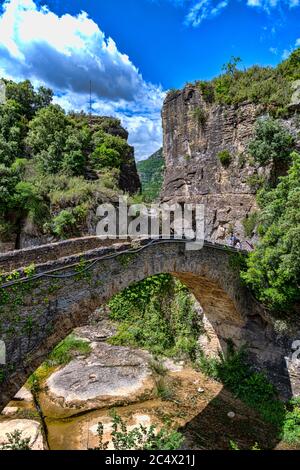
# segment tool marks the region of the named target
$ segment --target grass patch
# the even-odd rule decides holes
[[[31,391],[37,393],[40,391],[42,385],[45,381],[53,372],[59,366],[68,364],[73,358],[75,354],[88,355],[91,351],[91,346],[89,342],[79,338],[75,337],[75,335],[71,334],[55,347],[48,357],[48,358],[29,378],[26,384]]]
[[[51,365],[63,365],[68,363],[71,361],[75,354],[88,355],[91,351],[91,346],[89,342],[85,340],[76,337],[75,335],[71,334],[60,343],[56,346],[49,356],[48,360]]]
[[[167,370],[163,364],[159,361],[153,361],[151,362],[150,363],[150,368],[154,374],[155,374],[162,377],[166,375],[167,374]]]
[[[172,401],[174,397],[174,392],[171,385],[169,384],[165,378],[161,378],[157,381],[156,385],[157,391],[157,396],[163,400],[164,401]]]

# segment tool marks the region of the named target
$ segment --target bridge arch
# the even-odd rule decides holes
[[[276,370],[273,378],[285,391],[288,386],[288,382],[282,361],[283,356],[281,345],[276,344],[274,333],[268,322],[263,309],[253,298],[248,290],[241,284],[238,271],[232,267],[232,253],[214,246],[206,245],[200,251],[186,251],[183,242],[161,242],[151,243],[144,241],[141,247],[133,247],[127,243],[119,244],[108,247],[97,247],[83,253],[69,254],[65,258],[63,248],[59,258],[44,262],[43,256],[39,258],[41,262],[34,270],[26,270],[28,282],[9,285],[11,281],[6,278],[6,287],[1,289],[1,337],[5,341],[7,357],[6,364],[0,369],[2,379],[0,385],[0,408],[4,407],[25,382],[30,375],[46,358],[53,348],[75,328],[86,324],[91,313],[113,296],[132,284],[151,276],[163,273],[170,273],[179,279],[189,288],[201,305],[222,346],[230,338],[237,347],[246,343],[249,348],[251,360],[259,368],[267,368],[272,371]],[[21,255],[15,254],[15,263],[17,267]],[[24,276],[24,270],[20,270],[20,276]],[[13,264],[12,258],[10,264],[11,268]]]

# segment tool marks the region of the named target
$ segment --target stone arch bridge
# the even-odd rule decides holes
[[[0,256],[1,285],[0,290],[0,338],[6,346],[6,363],[0,366],[0,408],[4,407],[25,382],[31,373],[42,363],[53,348],[75,328],[86,324],[91,313],[115,294],[132,284],[150,276],[162,273],[170,273],[182,281],[195,296],[203,308],[208,327],[218,340],[218,346],[224,350],[227,340],[231,339],[237,347],[247,343],[249,359],[256,368],[264,369],[285,398],[300,389],[298,379],[289,360],[293,338],[277,334],[269,315],[240,282],[239,273],[233,262],[235,255],[234,250],[206,243],[200,251],[185,251],[185,245],[180,241],[144,240],[138,243],[105,243],[95,237],[88,237],[7,253]],[[209,352],[209,340],[207,346]]]

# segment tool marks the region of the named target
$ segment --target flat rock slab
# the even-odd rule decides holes
[[[15,419],[11,420],[0,422],[0,446],[8,442],[7,435],[12,433],[17,430],[18,430],[22,433],[21,436],[22,439],[30,438],[30,446],[32,450],[44,450],[43,435],[42,437],[41,426],[37,421],[24,419]]]
[[[86,358],[79,357],[73,360],[67,365],[54,373],[48,378],[44,392],[40,395],[43,411],[46,416],[60,417],[73,415],[81,412],[104,407],[131,403],[152,397],[156,388],[155,380],[150,367],[152,356],[147,352],[124,347],[113,346],[102,342],[92,344],[93,352]]]

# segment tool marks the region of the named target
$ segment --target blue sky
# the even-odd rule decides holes
[[[264,65],[275,65],[300,43],[300,0],[63,0],[8,0],[2,3],[0,22],[0,75],[18,80],[29,78],[36,85],[43,83],[52,87],[56,94],[56,101],[66,109],[85,109],[88,101],[89,78],[93,83],[94,112],[119,116],[130,133],[130,143],[135,145],[137,159],[144,158],[160,146],[162,137],[160,117],[160,111],[165,92],[169,88],[180,88],[187,82],[199,79],[208,79],[218,74],[222,66],[233,55],[242,57],[244,67],[256,63]]]

